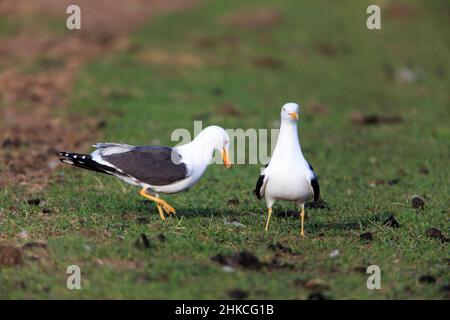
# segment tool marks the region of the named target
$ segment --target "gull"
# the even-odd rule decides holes
[[[163,209],[168,215],[177,213],[174,208],[158,196],[162,194],[171,194],[180,192],[194,185],[201,177],[213,158],[214,151],[219,150],[226,168],[232,167],[229,156],[229,135],[223,128],[216,126],[209,126],[200,132],[192,142],[171,148],[164,146],[135,146],[118,143],[98,143],[92,146],[97,149],[90,154],[83,154],[67,152],[59,152],[59,160],[64,163],[78,167],[114,176],[130,184],[141,187],[139,194],[155,203],[162,220],[165,220]]]
[[[297,127],[297,122],[299,118],[299,106],[295,103],[286,103],[281,110],[281,124],[276,146],[271,159],[269,163],[260,175],[255,188],[255,193],[259,200],[265,197],[268,210],[268,215],[265,230],[268,230],[269,223],[272,212],[272,207],[277,200],[285,200],[297,202],[301,209],[300,213],[301,223],[301,236],[304,237],[304,228],[305,204],[310,198],[314,198],[314,201],[318,201],[320,194],[320,190],[317,177],[312,167],[305,159],[302,152],[298,136]]]

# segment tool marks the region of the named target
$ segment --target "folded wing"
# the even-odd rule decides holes
[[[187,167],[182,161],[181,155],[172,148],[157,146],[136,146],[136,147],[125,145],[111,145],[98,150],[102,161],[108,163],[124,175],[131,177],[136,180],[147,184],[157,186],[168,185],[187,178]]]

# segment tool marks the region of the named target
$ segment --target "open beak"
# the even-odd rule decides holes
[[[292,112],[287,114],[294,120],[298,120],[299,118],[297,112]]]
[[[228,152],[227,151],[225,148],[223,148],[222,153],[223,163],[226,168],[230,168],[231,167],[231,163]]]

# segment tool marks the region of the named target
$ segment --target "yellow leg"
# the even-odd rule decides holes
[[[267,231],[269,226],[270,218],[272,214],[272,208],[269,208],[268,211],[268,215],[266,223],[265,230]]]
[[[167,214],[174,213],[175,215],[176,211],[176,210],[166,202],[163,200],[159,198],[146,193],[145,189],[141,189],[140,193],[139,194],[144,197],[156,203],[162,220],[165,220],[164,216],[161,212],[160,210],[162,207]]]
[[[305,237],[304,228],[304,219],[305,215],[304,206],[302,206],[302,209],[300,213],[301,225],[301,230],[300,235],[303,237]]]
[[[162,207],[166,212],[166,213],[170,215],[171,213],[176,214],[176,210],[165,201],[161,199],[159,199],[160,201],[160,203]]]
[[[165,221],[165,217],[161,207],[158,203],[157,206],[157,208],[159,212],[160,216],[163,221]]]

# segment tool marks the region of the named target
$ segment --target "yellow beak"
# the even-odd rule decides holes
[[[226,168],[230,168],[231,166],[231,162],[227,151],[224,147],[221,154],[223,159],[223,163]]]
[[[287,114],[294,120],[298,120],[299,118],[297,112],[292,112]]]

